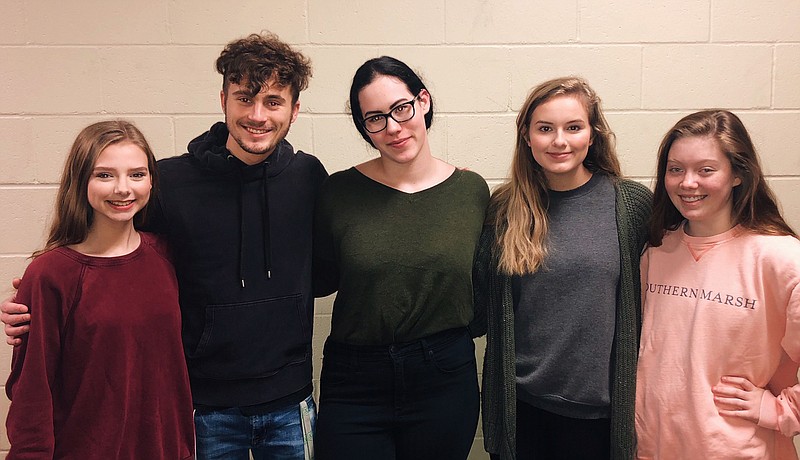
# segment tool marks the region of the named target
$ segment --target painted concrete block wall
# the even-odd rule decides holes
[[[143,0],[135,3],[93,0],[54,2],[43,0],[5,0],[0,6],[0,131],[4,151],[0,158],[0,286],[9,286],[11,278],[22,274],[29,254],[41,245],[64,157],[76,133],[88,123],[107,118],[130,118],[145,132],[160,158],[183,153],[187,142],[222,117],[219,104],[220,79],[212,63],[226,42],[253,32],[271,30],[309,54],[315,66],[311,87],[301,96],[302,112],[288,136],[295,147],[316,154],[332,173],[375,156],[351,126],[345,103],[352,73],[364,59],[388,53],[407,62],[424,76],[435,98],[437,117],[431,132],[434,153],[456,165],[473,169],[495,186],[507,175],[514,139],[514,118],[528,90],[542,80],[567,74],[585,76],[604,100],[607,115],[618,137],[618,148],[625,174],[648,184],[654,172],[655,152],[663,132],[686,113],[709,107],[730,108],[742,117],[752,133],[787,219],[800,229],[800,4],[795,0],[686,0],[660,1],[542,0],[408,0],[402,3],[366,1],[304,0],[219,2],[208,0]],[[317,301],[314,342],[316,372],[318,376],[322,345],[329,329],[331,298]],[[0,384],[7,379],[10,348],[0,345]],[[479,431],[471,458],[484,459]],[[4,421],[9,402],[0,397],[0,416]],[[9,446],[2,427],[0,459]]]

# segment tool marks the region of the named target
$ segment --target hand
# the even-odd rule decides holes
[[[0,304],[0,319],[4,324],[4,331],[7,336],[6,340],[9,345],[20,345],[22,342],[20,336],[28,332],[29,328],[28,324],[18,325],[30,322],[30,314],[27,314],[28,310],[27,306],[20,304],[14,303],[15,297],[16,296],[12,295]],[[20,278],[15,278],[12,282],[12,286],[16,289],[20,286]]]
[[[760,416],[760,409],[762,397],[765,390],[756,386],[746,378],[733,376],[723,376],[718,384],[711,388],[714,395],[714,401],[718,409],[720,415],[728,417],[738,417],[752,422],[757,424]]]

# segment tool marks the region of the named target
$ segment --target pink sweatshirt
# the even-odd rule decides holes
[[[638,459],[797,459],[790,437],[800,432],[800,387],[797,383],[797,370],[800,359],[800,242],[794,237],[758,235],[736,227],[730,231],[711,237],[689,237],[682,229],[666,234],[661,247],[647,248],[641,263],[643,290],[643,323],[637,376],[636,425],[638,440]],[[719,415],[711,389],[725,375],[743,376],[757,386],[768,389],[762,399],[759,423]]]

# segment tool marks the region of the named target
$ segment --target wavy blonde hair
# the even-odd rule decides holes
[[[535,272],[542,267],[547,256],[548,212],[549,199],[547,179],[541,166],[535,161],[530,147],[526,141],[529,132],[532,115],[537,107],[555,97],[570,96],[578,98],[586,108],[591,131],[592,143],[583,164],[592,173],[603,173],[614,178],[621,177],[621,172],[615,149],[615,136],[603,114],[600,99],[584,78],[571,76],[549,80],[532,89],[518,115],[516,122],[516,144],[512,162],[509,180],[495,190],[490,201],[487,223],[494,226],[497,238],[498,269],[505,274],[518,275]]]

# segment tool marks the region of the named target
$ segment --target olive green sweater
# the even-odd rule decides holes
[[[646,239],[646,226],[651,210],[652,194],[645,186],[632,181],[620,180],[616,182],[616,214],[620,253],[620,278],[617,290],[616,327],[612,351],[611,412],[611,459],[633,459],[635,455],[634,417],[636,370],[641,323],[639,259]],[[476,318],[473,333],[482,333],[481,326],[487,328],[487,343],[484,361],[482,395],[482,419],[486,450],[504,460],[515,460],[516,432],[516,402],[514,318],[511,278],[497,271],[496,237],[494,227],[486,226],[481,236],[476,257],[474,277]]]
[[[415,340],[448,329],[467,326],[474,316],[471,275],[476,245],[482,229],[489,193],[487,183],[478,175],[469,171],[457,170],[446,180],[428,189],[413,193],[406,193],[376,182],[352,168],[333,175],[323,184],[315,218],[315,295],[324,295],[338,289],[332,313],[331,340],[358,345],[381,345]]]

